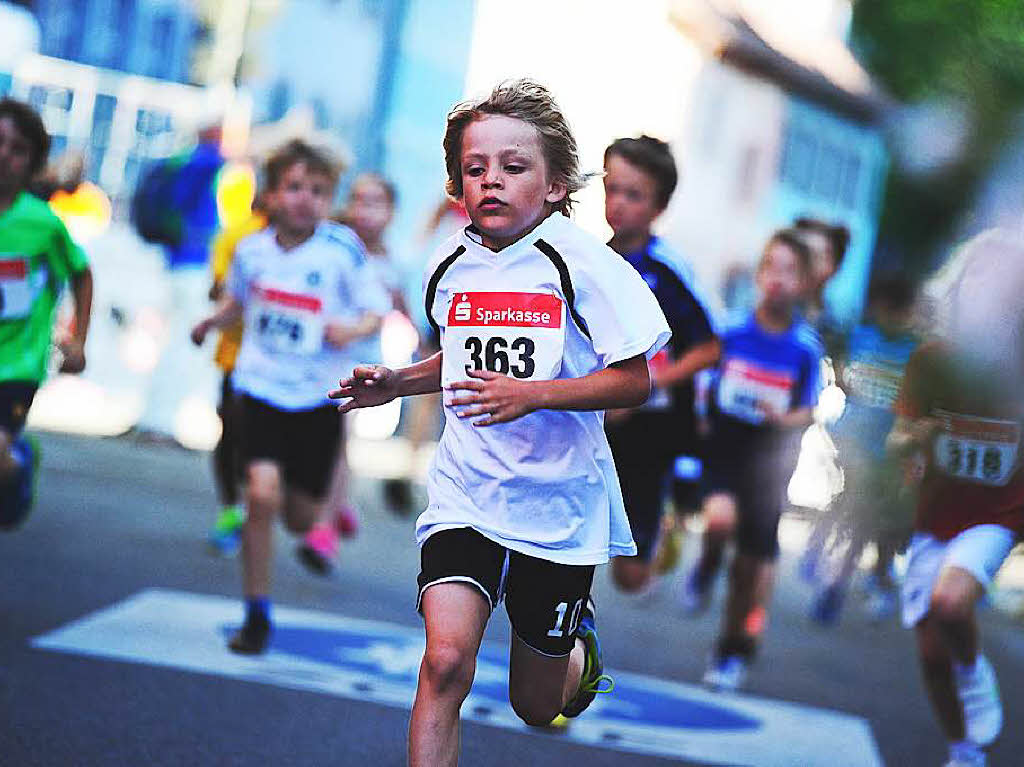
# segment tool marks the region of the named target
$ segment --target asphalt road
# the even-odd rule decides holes
[[[386,694],[329,694],[310,681],[265,673],[255,682],[217,669],[231,657],[208,651],[204,671],[182,669],[154,654],[150,662],[115,660],[103,649],[104,635],[140,652],[202,613],[200,607],[171,610],[114,630],[134,632],[129,638],[103,633],[91,652],[56,651],[31,644],[34,640],[153,588],[236,599],[240,588],[237,562],[209,556],[203,541],[215,505],[207,456],[126,438],[104,439],[42,435],[44,452],[38,508],[23,528],[0,538],[0,765],[235,765],[270,764],[403,765],[407,706],[385,702]],[[747,685],[754,696],[808,707],[807,720],[813,728],[813,709],[829,709],[865,719],[886,765],[940,765],[946,750],[923,696],[910,634],[895,625],[873,626],[854,608],[833,631],[814,627],[803,617],[809,590],[793,579],[791,558],[785,558],[762,655]],[[410,520],[400,520],[384,510],[377,483],[363,479],[355,489],[364,520],[359,536],[343,549],[337,572],[327,580],[312,577],[293,559],[292,543],[282,531],[277,538],[274,604],[386,624],[413,637],[421,625],[413,609],[418,561]],[[699,679],[715,633],[717,610],[695,621],[683,617],[677,605],[678,578],[647,599],[629,599],[615,593],[602,569],[595,582],[606,664],[617,670],[668,681],[692,683]],[[463,728],[463,765],[658,765],[724,762],[719,758],[681,760],[622,751],[613,738],[590,744],[568,737],[484,723],[490,715],[497,723],[507,712],[477,705]],[[1024,751],[1024,731],[1013,725],[1024,717],[1024,639],[1018,623],[989,611],[983,617],[985,644],[1002,682],[1008,727],[990,756],[992,765],[1013,765]],[[491,621],[487,637],[502,648],[510,632],[502,610]],[[824,756],[794,760],[793,764],[832,764]],[[766,749],[786,749],[787,742],[765,742]]]

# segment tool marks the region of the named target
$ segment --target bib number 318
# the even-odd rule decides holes
[[[534,340],[524,336],[516,338],[510,342],[505,337],[493,336],[485,340],[478,336],[468,336],[465,342],[465,350],[469,353],[470,361],[465,367],[467,374],[474,370],[486,370],[505,375],[510,375],[518,379],[527,379],[532,377],[536,370],[534,355],[536,348]]]

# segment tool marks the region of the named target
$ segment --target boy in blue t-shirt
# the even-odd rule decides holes
[[[650,231],[656,218],[666,209],[677,182],[677,166],[667,143],[648,136],[616,139],[605,151],[605,216],[614,234],[608,245],[638,271],[654,294],[672,330],[672,339],[649,363],[653,395],[638,409],[613,411],[607,414],[606,427],[638,555],[613,559],[612,574],[615,584],[624,591],[637,592],[649,584],[669,476],[678,455],[694,452],[696,439],[693,378],[697,372],[714,364],[720,354],[709,311],[694,286],[694,279],[684,262]]]
[[[845,490],[837,500],[834,514],[830,515],[838,529],[838,537],[849,540],[831,579],[824,580],[811,608],[811,617],[824,625],[837,621],[848,585],[866,544],[874,540],[878,549],[869,609],[877,620],[895,611],[895,594],[889,571],[896,551],[904,545],[912,527],[912,505],[902,477],[902,466],[886,459],[885,442],[895,420],[893,405],[901,386],[907,362],[919,342],[910,329],[915,295],[913,287],[902,275],[877,279],[871,289],[868,307],[868,322],[853,329],[839,362],[840,379],[847,396],[845,411],[832,429],[845,479]],[[807,556],[820,556],[819,552],[810,549]]]
[[[771,589],[779,549],[777,532],[787,483],[793,471],[800,434],[811,422],[820,387],[821,343],[815,332],[796,311],[809,279],[811,254],[797,231],[786,229],[772,234],[765,247],[755,279],[761,296],[755,312],[721,332],[722,357],[703,388],[707,401],[706,419],[710,432],[705,455],[703,515],[705,522],[702,556],[687,581],[687,597],[692,607],[707,605],[714,576],[720,567],[726,543],[735,536],[737,549],[731,571],[729,591],[720,639],[703,682],[718,689],[735,689],[742,683],[747,666],[756,651],[757,633],[748,624],[748,615],[761,613]]]

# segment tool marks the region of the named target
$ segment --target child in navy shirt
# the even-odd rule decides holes
[[[796,231],[782,229],[771,236],[764,250],[756,277],[761,299],[753,313],[721,331],[722,354],[718,365],[712,372],[705,388],[709,434],[705,464],[703,513],[706,525],[702,556],[687,582],[687,597],[691,607],[705,606],[728,539],[735,537],[737,550],[731,571],[729,593],[719,643],[703,681],[714,688],[734,689],[740,685],[756,648],[756,631],[749,629],[747,618],[765,604],[774,576],[774,562],[779,552],[777,533],[785,490],[795,463],[794,443],[811,421],[818,394],[822,348],[816,332],[796,313],[810,273],[810,253]]]

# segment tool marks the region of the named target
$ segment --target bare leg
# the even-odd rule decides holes
[[[960,702],[953,675],[953,659],[936,620],[930,614],[918,624],[916,629],[921,667],[927,693],[943,731],[950,742],[963,741],[966,733],[962,707]]]
[[[774,567],[770,561],[761,560],[739,552],[735,557],[730,574],[730,586],[723,619],[721,634],[722,638],[738,638],[746,635],[745,629],[747,617],[755,607],[762,603],[759,598],[770,592],[770,585],[773,579]]]
[[[287,490],[285,502],[285,515],[284,519],[287,529],[294,534],[301,535],[309,531],[317,521],[324,516],[325,502],[314,498],[306,493],[298,490]]]
[[[510,701],[517,715],[526,723],[532,726],[547,726],[577,693],[583,669],[585,649],[582,640],[577,638],[569,655],[555,658],[543,655],[532,649],[513,633],[510,654],[510,674],[509,679]]]
[[[13,440],[12,435],[5,430],[0,429],[0,483],[15,475],[19,467],[10,451]]]
[[[721,566],[724,550],[735,529],[737,522],[737,509],[734,497],[725,493],[716,493],[705,499],[702,513],[705,521],[705,530],[702,540],[702,553],[695,572],[696,578],[705,585],[713,578]]]
[[[475,672],[476,658],[490,612],[490,606],[479,590],[470,585],[455,582],[433,585],[423,593],[422,606],[426,632],[426,644],[409,729],[409,767],[453,767],[459,763],[459,711],[470,690]]]
[[[270,461],[260,460],[250,463],[247,469],[248,482],[247,493],[247,517],[243,531],[243,586],[246,597],[265,596],[269,593],[273,521],[282,504],[282,479],[279,465]]]
[[[932,595],[930,616],[934,618],[945,640],[950,653],[954,661],[964,666],[974,665],[979,649],[978,631],[974,613],[976,603],[981,597],[984,591],[983,587],[968,571],[955,567],[947,567],[941,572]]]

